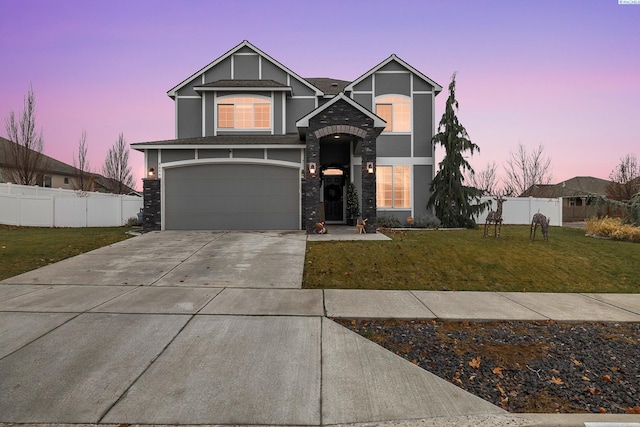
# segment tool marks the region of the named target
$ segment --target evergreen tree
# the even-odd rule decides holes
[[[486,204],[480,203],[481,191],[472,187],[464,185],[465,173],[473,173],[473,169],[463,155],[467,150],[472,154],[480,150],[478,146],[471,142],[466,130],[459,122],[456,113],[458,102],[455,97],[455,72],[449,86],[449,96],[446,103],[445,111],[439,123],[438,132],[432,139],[432,143],[441,145],[445,150],[444,158],[439,164],[439,169],[431,184],[431,195],[428,202],[427,208],[434,207],[436,216],[440,219],[444,227],[465,227],[472,228],[476,226],[474,216],[480,213],[486,208]]]

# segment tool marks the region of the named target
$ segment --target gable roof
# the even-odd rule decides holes
[[[557,184],[543,185],[535,185],[526,190],[522,196],[525,197],[544,197],[548,198],[569,197],[594,196],[600,195],[603,196],[606,194],[606,187],[611,181],[588,176],[578,176]]]
[[[78,177],[81,171],[75,167],[48,156],[42,153],[40,166],[38,172],[42,174],[56,175],[73,178]],[[93,178],[98,187],[101,187],[109,192],[115,187],[114,180],[93,172],[85,172],[85,175]],[[8,149],[9,145],[15,143],[0,136],[0,167],[10,168],[15,167],[15,164],[9,163],[5,157],[5,149]],[[128,193],[136,193],[132,187],[125,186]]]
[[[339,94],[350,82],[331,78],[307,78],[306,80],[322,91],[327,95],[334,96]]]
[[[296,123],[297,128],[308,128],[310,119],[339,101],[343,100],[369,118],[373,119],[374,127],[377,128],[385,128],[387,123],[384,120],[367,109],[352,99],[346,96],[344,92],[340,92],[339,94],[329,101],[317,108],[300,119]]]
[[[373,74],[378,71],[389,63],[395,61],[430,85],[434,87],[434,91],[436,95],[441,92],[443,88],[437,83],[409,64],[394,54],[392,55],[352,82],[343,89],[346,91],[353,91],[354,86]]]
[[[269,61],[277,67],[298,80],[303,84],[316,93],[316,96],[323,96],[324,94],[321,90],[314,86],[306,80],[267,54],[256,47],[247,40],[243,40],[242,42],[218,58],[190,76],[174,87],[170,89],[166,94],[173,99],[177,95],[177,91],[185,86],[195,78],[201,75],[235,53],[246,47],[247,47]]]
[[[72,166],[57,160],[48,156],[41,152],[41,160],[39,172],[59,175],[74,176],[80,171]],[[0,166],[9,167],[15,167],[15,164],[11,164],[5,157],[5,150],[10,150],[10,145],[15,143],[7,139],[0,137]]]

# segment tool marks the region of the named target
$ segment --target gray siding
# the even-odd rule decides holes
[[[300,163],[301,157],[301,152],[304,148],[302,146],[300,150],[292,149],[268,149],[267,158],[271,160],[276,160]]]
[[[294,99],[288,98],[286,102],[287,113],[286,122],[287,126],[286,133],[297,133],[297,127],[295,126],[295,122],[310,112],[315,108],[315,103],[314,99],[309,98],[299,99]]]
[[[353,99],[360,104],[369,110],[372,111],[374,110],[373,107],[372,95],[370,94],[354,94]]]
[[[371,91],[372,89],[372,79],[370,75],[363,80],[361,82],[354,86],[354,91]]]
[[[156,175],[158,172],[158,150],[148,150],[146,151],[147,161],[147,168],[154,168]]]
[[[208,83],[214,82],[220,80],[226,80],[231,79],[231,62],[230,58],[226,58],[215,66],[206,72],[205,77],[205,82]]]
[[[178,161],[195,159],[195,149],[177,149],[175,150],[162,150],[162,162],[164,163]]]
[[[177,91],[177,95],[180,96],[199,96],[199,94],[193,90],[193,86],[195,86],[201,84],[202,80],[201,81],[201,76],[197,76],[180,89]]]
[[[394,60],[393,60],[388,63],[385,66],[381,67],[379,71],[407,71],[407,69],[402,65]]]
[[[264,149],[233,149],[232,154],[233,158],[239,158],[264,159]]]
[[[233,55],[234,61],[233,71],[233,75],[234,79],[245,80],[255,80],[259,79],[259,55]]]
[[[314,96],[316,92],[312,90],[307,86],[293,77],[291,77],[290,81],[294,97],[295,96]]]
[[[433,87],[421,78],[415,75],[413,77],[413,87],[414,91],[432,91]]]
[[[388,94],[398,94],[410,96],[410,80],[412,75],[408,73],[392,73],[388,74],[384,73],[375,73],[375,95],[378,96]]]
[[[198,137],[202,136],[202,117],[201,106],[202,102],[201,99],[177,99],[178,105],[178,127],[177,138],[183,138]]]
[[[273,116],[273,121],[272,126],[274,130],[274,134],[282,134],[286,133],[283,128],[282,121],[283,113],[284,115],[282,104],[282,98],[284,94],[280,92],[276,92],[272,100]]]
[[[230,158],[230,149],[198,149],[198,156],[200,159],[215,158]]]
[[[428,212],[426,206],[429,198],[431,194],[430,189],[433,173],[433,166],[429,165],[416,165],[414,168],[413,195],[414,215],[417,218],[424,215]]]
[[[280,83],[285,84],[287,83],[286,73],[282,70],[277,67],[272,63],[264,58],[262,60],[262,80],[273,80]]]
[[[205,136],[213,136],[215,129],[215,104],[214,102],[215,98],[215,94],[212,92],[207,92],[204,94],[205,98],[205,117],[204,115],[205,122]]]
[[[376,147],[377,157],[411,157],[411,135],[380,135],[377,139]]]
[[[432,157],[432,146],[431,142],[432,132],[432,95],[414,94],[413,103],[413,118],[414,140],[414,156],[419,157]]]

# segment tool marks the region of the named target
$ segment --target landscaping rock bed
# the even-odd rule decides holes
[[[575,413],[587,412],[640,414],[640,323],[574,323],[509,321],[505,322],[448,322],[428,320],[403,321],[399,320],[362,320],[334,319],[339,323],[419,366],[480,397],[506,410],[513,412]]]

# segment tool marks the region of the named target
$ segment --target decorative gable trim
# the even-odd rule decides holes
[[[406,62],[398,57],[394,53],[392,55],[360,77],[352,82],[344,88],[344,91],[353,91],[355,86],[367,78],[377,72],[385,72],[383,71],[378,71],[391,62],[395,61],[412,73],[430,85],[434,87],[434,91],[436,95],[444,89],[440,85]],[[400,71],[387,71],[390,73],[397,73]]]
[[[193,74],[171,89],[166,93],[169,97],[174,98],[177,96],[177,92],[193,80],[199,76],[203,75],[209,70],[228,58],[235,54],[250,55],[247,52],[237,53],[245,47],[252,49],[262,59],[266,59],[285,72],[288,79],[291,75],[299,81],[299,82],[315,92],[316,96],[324,96],[323,92],[303,78],[267,54],[256,47],[245,39],[244,41],[221,56],[212,62]]]
[[[296,126],[299,128],[308,128],[310,119],[333,105],[338,101],[343,100],[366,116],[372,119],[374,128],[382,128],[386,127],[386,121],[385,121],[358,103],[352,99],[346,96],[344,92],[342,92],[326,103],[308,114],[296,122]]]

